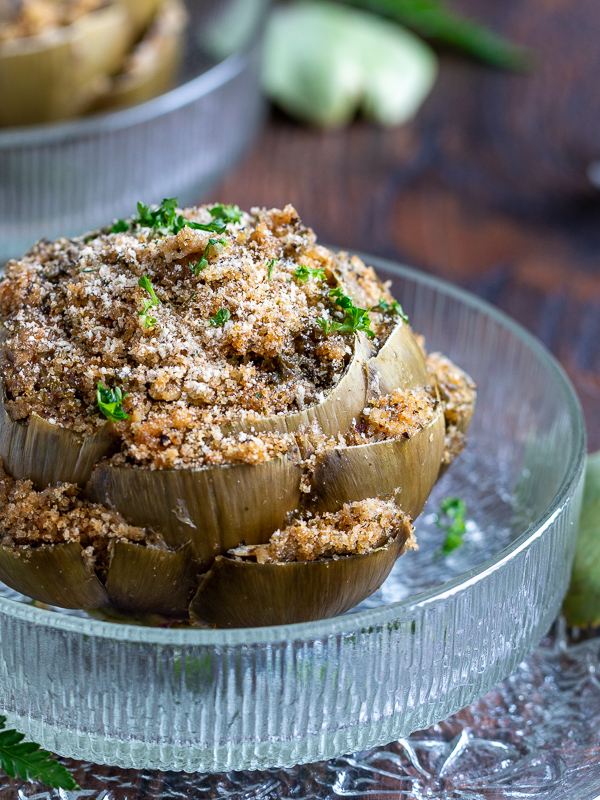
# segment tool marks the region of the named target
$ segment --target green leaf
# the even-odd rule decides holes
[[[230,311],[227,309],[220,308],[214,316],[209,318],[210,325],[215,327],[223,325],[230,319],[231,315]]]
[[[345,124],[360,110],[368,117],[382,124],[400,124],[414,115],[431,89],[437,73],[437,59],[432,50],[412,34],[395,24],[366,13],[332,2],[305,0],[276,8],[267,27],[263,73],[264,86],[271,99],[291,115],[315,125],[333,127]]]
[[[304,265],[299,265],[294,272],[294,277],[304,284],[312,278],[318,281],[326,280],[326,274],[324,268],[311,268]]]
[[[219,239],[209,238],[208,242],[200,258],[197,262],[190,264],[191,269],[195,276],[197,276],[208,267],[208,256],[210,252],[210,248],[219,245],[223,247],[227,247],[227,243],[223,238]]]
[[[129,224],[126,220],[120,219],[113,224],[110,232],[113,233],[125,232],[129,230]]]
[[[594,454],[588,456],[577,544],[570,587],[564,605],[564,613],[570,625],[581,627],[600,625],[600,450]]]
[[[531,65],[532,57],[529,51],[510,42],[481,24],[453,12],[443,0],[342,0],[342,2],[382,15],[410,28],[423,37],[461,51],[488,64],[500,68],[519,71],[527,70]]]
[[[269,282],[272,280],[272,276],[273,270],[275,265],[279,259],[271,259],[268,266],[267,275],[267,279]]]
[[[58,763],[49,752],[42,750],[38,744],[23,741],[24,735],[14,730],[0,730],[0,768],[11,778],[19,777],[26,781],[38,781],[49,787],[69,791],[81,790],[65,767]],[[6,722],[6,717],[0,715],[0,729],[4,729]]]
[[[441,515],[437,515],[436,523],[439,528],[445,531],[447,535],[441,550],[441,554],[448,554],[458,548],[463,544],[463,537],[466,530],[465,516],[467,511],[466,503],[461,499],[456,497],[447,497],[442,500],[440,504]],[[442,522],[444,514],[450,521],[450,523]]]
[[[97,403],[100,411],[106,418],[113,421],[117,421],[129,419],[129,415],[122,409],[122,402],[128,393],[123,393],[120,388],[111,389],[103,386],[102,382],[98,382],[97,387]]]

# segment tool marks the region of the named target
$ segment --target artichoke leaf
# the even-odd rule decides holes
[[[404,320],[400,320],[395,327],[377,354],[367,362],[368,383],[367,402],[392,393],[396,390],[404,391],[427,386],[429,382],[429,375],[423,355],[409,325]]]
[[[33,36],[9,40],[0,44],[0,125],[21,125],[59,120],[83,113],[101,90],[106,77],[119,69],[132,40],[132,33],[126,11],[121,4],[112,3],[80,18],[70,25]]]
[[[445,425],[442,412],[438,411],[433,419],[410,439],[401,438],[330,450],[318,459],[312,480],[311,494],[313,510],[319,512],[336,511],[344,504],[372,497],[395,500],[399,507],[414,520],[421,512],[437,478],[444,449]]]
[[[355,418],[359,416],[365,406],[366,396],[365,365],[371,354],[371,346],[365,334],[360,331],[355,338],[355,345],[352,358],[340,380],[332,389],[322,402],[298,412],[230,423],[222,427],[224,433],[229,434],[252,430],[258,432],[295,432],[303,425],[309,425],[315,420],[326,435],[335,437],[339,432],[347,429]]]
[[[195,562],[193,549],[189,543],[175,551],[164,550],[123,541],[116,541],[113,546],[105,584],[112,605],[120,610],[131,613],[155,613],[170,617],[186,617],[190,599],[197,585],[197,568]]]
[[[405,550],[405,536],[400,533],[382,546],[366,554],[343,556],[336,559],[285,563],[256,563],[219,556],[201,584],[190,605],[190,614],[193,619],[226,628],[290,624],[332,617],[348,611],[374,592],[388,576],[396,560]]]
[[[84,562],[81,544],[74,542],[69,542],[29,549],[0,546],[0,580],[13,589],[35,600],[59,607],[76,609],[95,608],[108,605],[109,599],[106,590],[96,575]]]
[[[13,420],[5,407],[6,395],[4,385],[0,378],[0,456],[8,473],[15,479],[30,479],[38,490],[62,482],[74,483],[85,487],[96,462],[118,450],[118,435],[112,422],[106,421],[92,436],[84,437],[59,425],[53,424],[32,413],[25,422]]]
[[[251,544],[265,543],[276,529],[282,525],[287,515],[299,506],[302,468],[284,455],[259,464],[237,464],[191,470],[150,470],[117,466],[102,462],[93,471],[85,493],[87,498],[115,509],[131,524],[160,531],[169,547],[177,548],[191,542],[202,569],[206,569],[217,555],[236,546],[242,541]]]

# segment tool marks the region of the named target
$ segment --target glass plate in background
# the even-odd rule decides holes
[[[480,389],[467,449],[440,482],[417,528],[421,551],[403,556],[382,588],[356,610],[339,618],[295,625],[243,630],[156,629],[108,623],[27,605],[7,596],[0,598],[0,709],[14,726],[53,752],[90,761],[132,767],[212,772],[285,766],[325,759],[383,744],[424,729],[477,699],[512,672],[545,633],[556,616],[569,579],[585,456],[585,435],[580,407],[568,381],[557,363],[533,337],[501,313],[467,293],[428,276],[375,259],[366,259],[394,283],[393,291],[408,312],[415,330],[425,334],[430,350],[441,349],[473,375]],[[443,538],[432,515],[440,498],[449,494],[461,496],[468,502],[468,530],[464,546],[446,558],[438,554]]]
[[[181,205],[191,204],[236,163],[259,129],[264,106],[259,82],[261,37],[270,0],[188,0],[189,20],[186,53],[179,86],[155,99],[124,110],[85,117],[62,123],[0,129],[0,263],[19,255],[39,239],[78,235],[116,218],[133,215],[138,200],[148,203],[159,202],[166,197],[178,196]]]

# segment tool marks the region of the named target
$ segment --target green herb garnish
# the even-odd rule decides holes
[[[65,767],[57,762],[48,751],[42,750],[38,744],[23,741],[24,735],[12,729],[0,730],[0,768],[11,778],[19,777],[25,781],[38,781],[50,787],[67,791],[81,790]],[[0,729],[5,729],[6,717],[0,715]]]
[[[219,239],[209,238],[208,242],[199,260],[194,264],[189,264],[195,276],[198,276],[201,271],[205,270],[208,266],[208,261],[207,257],[211,246],[221,245],[226,248],[227,243],[223,238]]]
[[[118,219],[113,225],[110,232],[112,233],[127,232],[130,226],[128,222],[123,219]]]
[[[185,227],[220,234],[224,233],[229,222],[240,222],[242,213],[237,206],[225,206],[218,204],[209,209],[214,221],[206,224],[190,221],[177,212],[177,198],[165,198],[157,208],[153,209],[141,202],[137,203],[138,216],[132,218],[130,223],[124,220],[118,220],[111,229],[112,233],[127,231],[136,227],[149,228],[161,235],[176,235]]]
[[[230,311],[227,309],[220,308],[214,316],[209,318],[210,325],[215,327],[223,325],[230,319],[231,315]]]
[[[224,221],[227,223],[237,223],[241,221],[242,216],[242,212],[237,205],[228,205],[216,204],[209,209],[209,210],[213,218]]]
[[[404,312],[401,305],[395,300],[391,304],[381,298],[376,306],[372,307],[371,311],[372,310],[381,310],[387,313],[393,313],[398,315],[404,322],[408,323],[409,321],[408,316]]]
[[[336,331],[342,333],[355,333],[359,331],[365,332],[369,338],[373,338],[375,334],[370,327],[371,321],[369,315],[368,310],[359,308],[354,305],[352,298],[344,294],[340,288],[335,288],[330,291],[330,295],[334,300],[335,304],[343,310],[345,315],[343,321],[329,320],[321,317],[317,319],[317,323],[322,327],[326,335]]]
[[[145,323],[145,329],[150,329],[156,326],[157,322],[156,318],[149,316],[148,312],[150,308],[159,306],[161,302],[157,296],[148,276],[144,274],[138,281],[139,286],[149,293],[151,299],[143,299],[143,309],[139,312],[138,316],[144,319]]]
[[[102,383],[98,382],[97,387],[97,403],[100,411],[108,420],[117,421],[129,419],[129,415],[122,409],[122,403],[128,393],[122,392],[120,388],[111,389],[104,387]]]
[[[442,522],[438,514],[436,523],[439,528],[445,531],[447,535],[441,550],[442,554],[448,554],[460,547],[463,543],[463,536],[466,531],[465,516],[467,510],[465,502],[462,499],[454,497],[447,497],[441,501],[440,506],[441,512],[449,518],[452,522],[448,523]]]
[[[324,268],[311,268],[304,265],[300,265],[295,270],[293,274],[300,282],[304,283],[308,282],[312,278],[317,281],[326,280],[326,275]]]
[[[268,266],[267,276],[267,280],[270,282],[272,279],[273,268],[279,259],[271,259]]]

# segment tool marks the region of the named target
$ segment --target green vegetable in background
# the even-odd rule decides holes
[[[346,3],[382,15],[410,28],[420,35],[435,42],[452,47],[493,66],[501,68],[520,71],[529,68],[531,61],[531,55],[526,49],[513,44],[482,25],[451,11],[443,0],[340,0]]]
[[[11,778],[18,777],[26,781],[39,781],[47,786],[70,791],[81,789],[66,769],[53,758],[49,752],[42,750],[38,744],[23,741],[24,735],[14,730],[2,730],[6,722],[6,717],[0,715],[0,768]]]
[[[571,583],[564,605],[564,613],[569,624],[580,627],[600,625],[600,451],[588,456],[582,509]]]
[[[318,126],[335,127],[345,124],[360,110],[369,118],[382,124],[399,124],[413,116],[431,89],[437,73],[437,60],[432,50],[415,36],[395,24],[382,20],[371,14],[347,8],[332,2],[305,1],[282,6],[275,10],[267,28],[263,74],[265,88],[272,100],[291,115]]]

